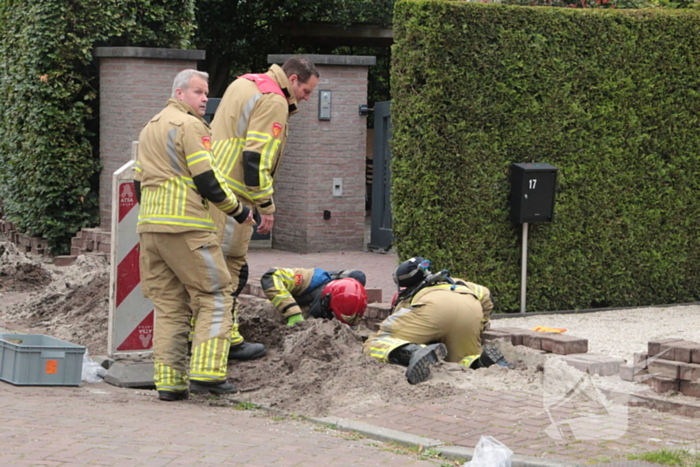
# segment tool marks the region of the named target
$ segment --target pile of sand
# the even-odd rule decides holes
[[[52,279],[51,272],[40,262],[19,251],[13,243],[9,242],[0,242],[0,293],[4,293],[32,289],[48,285]]]
[[[4,305],[0,310],[0,322],[9,330],[44,334],[87,347],[90,355],[106,355],[109,310],[108,305],[109,270],[107,261],[103,257],[94,255],[82,255],[71,265],[65,268],[57,268],[20,252],[10,242],[1,242],[0,247],[0,276],[2,280],[1,297]],[[12,299],[13,294],[20,294],[22,300]]]
[[[286,326],[270,303],[262,299],[247,297],[239,308],[240,331],[248,341],[264,343],[269,350],[265,358],[250,362],[233,362],[229,367],[229,377],[242,390],[239,399],[310,416],[321,415],[340,408],[360,407],[369,403],[423,403],[439,397],[485,390],[543,391],[545,367],[570,373],[575,381],[581,373],[552,356],[541,354],[528,348],[499,341],[498,345],[508,360],[517,367],[513,370],[495,366],[487,369],[471,370],[452,363],[441,363],[435,366],[431,380],[414,386],[408,384],[401,366],[381,363],[362,354],[362,337],[370,333],[364,328],[358,334],[336,320],[308,320],[291,327]],[[0,307],[0,326],[12,331],[41,333],[87,347],[90,355],[105,355],[107,351],[109,267],[104,257],[88,255],[80,256],[74,264],[65,268],[55,268],[29,257],[7,243],[0,243],[0,274],[4,306]],[[548,390],[559,381],[566,386],[566,378],[550,379]],[[617,376],[615,384],[623,384]]]

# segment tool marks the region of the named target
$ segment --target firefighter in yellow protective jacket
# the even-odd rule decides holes
[[[280,166],[288,131],[289,116],[297,112],[298,103],[308,100],[318,82],[319,74],[312,62],[302,57],[291,57],[282,66],[272,65],[266,73],[242,75],[229,85],[218,107],[212,123],[213,147],[216,164],[223,174],[229,187],[243,204],[260,213],[260,224],[257,229],[258,233],[264,235],[271,231],[274,221],[273,180]],[[219,229],[222,249],[232,278],[235,296],[241,291],[248,277],[247,252],[254,227],[238,225],[222,213],[212,212]],[[262,344],[245,342],[238,332],[237,317],[238,305],[234,302],[234,321],[229,359],[250,360],[265,355],[265,349]]]
[[[493,306],[489,290],[485,287],[456,278],[452,279],[445,270],[433,275],[429,270],[430,262],[418,256],[399,264],[394,273],[394,280],[400,291],[392,304],[392,314],[380,324],[380,330],[369,337],[363,347],[364,353],[383,362],[399,364],[407,367],[406,376],[409,384],[417,384],[429,378],[431,365],[443,359],[449,362],[457,362],[471,368],[487,367],[495,363],[505,366],[509,366],[498,349],[491,345],[482,350],[480,334],[488,323]]]
[[[172,98],[168,100],[167,107],[149,121],[140,133],[135,183],[137,198],[140,204],[137,227],[140,241],[140,269],[143,292],[154,304],[156,316],[154,337],[155,383],[161,400],[179,400],[188,398],[188,374],[186,366],[187,343],[192,313],[197,316],[189,373],[189,390],[193,392],[231,393],[236,391],[236,387],[226,381],[227,361],[232,323],[232,283],[216,237],[216,226],[207,205],[211,204],[240,223],[252,223],[252,212],[235,198],[212,161],[210,129],[202,117],[205,113],[208,90],[207,74],[193,70],[183,70],[174,80]]]
[[[352,328],[357,327],[367,308],[367,298],[365,288],[366,276],[362,271],[353,270],[326,271],[319,268],[271,268],[262,277],[260,281],[267,298],[278,310],[289,326],[309,318],[336,319]]]

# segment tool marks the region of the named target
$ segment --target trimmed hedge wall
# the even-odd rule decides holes
[[[81,228],[99,224],[97,189],[99,165],[96,136],[97,96],[97,69],[91,54],[94,45],[129,45],[184,48],[188,46],[194,19],[194,0],[97,0],[78,2],[67,0],[0,0],[0,93],[5,99],[0,118],[0,192],[5,216],[27,234],[47,239],[51,252],[59,254],[69,251],[71,237]]]
[[[700,201],[700,12],[691,10],[582,10],[454,2],[401,0],[395,8],[392,78],[392,198],[396,247],[402,259],[418,254],[431,259],[435,269],[448,268],[454,277],[465,277],[492,289],[498,312],[519,311],[522,226],[509,222],[510,164],[526,162],[547,162],[559,168],[554,222],[529,225],[527,310],[536,311],[617,307],[690,302],[700,300]]]

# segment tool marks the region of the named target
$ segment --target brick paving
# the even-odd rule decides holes
[[[391,404],[386,405],[375,403],[348,411],[333,412],[334,416],[363,422],[386,428],[395,429],[473,449],[482,435],[493,436],[506,445],[516,454],[578,464],[599,463],[610,460],[626,461],[628,454],[637,454],[662,449],[698,449],[697,433],[700,428],[700,420],[628,406],[624,419],[606,420],[607,411],[592,401],[569,402],[547,412],[541,394],[488,391],[440,398],[418,408]],[[554,438],[556,431],[548,430],[554,421],[558,422],[560,440]],[[588,421],[580,418],[591,417]],[[600,439],[606,435],[610,439]],[[572,425],[566,423],[575,420]]]
[[[258,410],[237,410],[229,406],[211,406],[193,402],[168,403],[156,401],[156,392],[119,388],[102,383],[85,385],[77,388],[59,387],[18,387],[0,381],[0,465],[9,467],[50,466],[62,467],[87,466],[139,467],[245,465],[250,467],[275,466],[285,467],[298,466],[397,466],[426,467],[440,465],[440,460],[421,458],[405,450],[401,451],[394,446],[367,438],[328,429],[307,421],[274,416],[270,412]]]
[[[596,402],[570,401],[548,412],[545,408],[542,394],[489,391],[481,393],[444,397],[420,407],[374,403],[365,407],[330,414],[338,417],[439,440],[445,443],[474,449],[481,435],[495,436],[516,454],[569,463],[580,464],[626,461],[627,454],[636,454],[662,449],[700,449],[697,434],[700,430],[700,418],[691,418],[639,407],[626,407],[624,413],[615,414],[619,418],[606,425],[606,409]],[[317,253],[304,255],[274,250],[251,250],[249,254],[250,278],[260,277],[270,266],[295,267],[320,267],[328,269],[359,268],[367,274],[367,287],[382,289],[384,301],[389,301],[395,290],[391,274],[398,261],[397,253],[343,252]],[[554,421],[560,422],[558,426],[547,430]],[[559,433],[560,439],[553,439],[552,433]],[[609,439],[601,439],[605,434]]]
[[[265,411],[243,411],[191,402],[161,403],[155,399],[155,392],[118,388],[101,383],[75,388],[51,388],[19,387],[0,382],[0,466],[191,466],[224,465],[271,466],[421,466],[440,465],[440,461],[399,453],[391,446],[366,438],[338,432],[290,417],[276,417]],[[572,465],[601,464],[614,461],[622,465],[651,465],[625,462],[628,455],[663,449],[699,449],[697,434],[700,430],[700,418],[685,417],[638,407],[626,407],[624,413],[610,419],[605,408],[595,401],[569,400],[546,409],[542,394],[508,391],[484,391],[442,397],[419,406],[373,402],[365,406],[333,412],[330,416],[441,441],[447,446],[474,448],[481,435],[493,435],[518,455],[542,459],[543,465]],[[367,273],[367,287],[382,289],[385,302],[395,292],[391,274],[398,260],[396,253],[342,252],[301,255],[273,250],[250,250],[250,278],[258,278],[270,267],[321,267],[327,269],[358,268]]]

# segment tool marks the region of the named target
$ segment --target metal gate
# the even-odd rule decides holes
[[[371,209],[371,231],[368,249],[373,250],[389,250],[392,246],[393,241],[392,228],[391,193],[391,155],[390,142],[391,134],[390,101],[374,103],[374,137],[373,160],[372,198]]]

